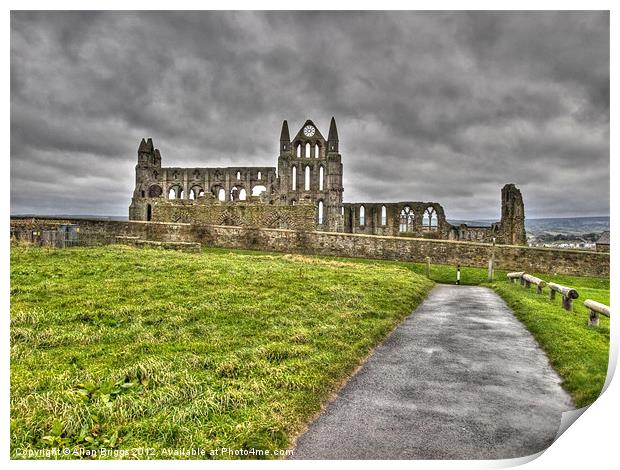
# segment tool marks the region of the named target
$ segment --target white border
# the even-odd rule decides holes
[[[528,467],[546,469],[550,466],[565,468],[611,468],[611,462],[617,463],[617,433],[620,414],[620,387],[617,380],[609,383],[618,358],[618,334],[617,321],[613,320],[611,329],[612,347],[607,390],[549,449],[536,459],[526,458],[507,461],[397,461],[384,464],[399,468],[501,468],[523,464],[529,461]],[[219,10],[242,9],[330,9],[353,10],[357,9],[478,10],[611,10],[611,50],[615,51],[618,44],[616,29],[618,25],[612,1],[573,2],[569,1],[533,1],[529,0],[497,2],[485,1],[460,1],[414,2],[384,0],[379,3],[324,0],[302,2],[230,0],[224,3],[217,3],[180,0],[169,2],[111,0],[104,2],[57,1],[53,3],[41,1],[7,1],[9,8],[20,10],[24,9],[43,10],[52,7],[63,10],[113,9],[118,10],[193,10],[208,9]],[[31,468],[49,465],[56,468],[82,466],[83,462],[9,461],[9,288],[9,230],[6,226],[0,253],[2,264],[1,288],[2,322],[2,415],[1,452],[9,464],[21,468]],[[293,465],[314,470],[315,466],[373,468],[378,462],[319,462],[199,461],[182,461],[181,465],[194,467],[215,466],[239,467],[273,465]],[[10,152],[10,12],[7,8],[4,18],[2,39],[4,43],[2,54],[6,69],[2,76],[4,108],[3,123],[5,148]],[[612,247],[620,246],[620,237],[616,225],[618,205],[611,204]],[[2,185],[2,210],[8,223],[10,211],[10,183]],[[133,468],[145,465],[141,462],[89,462],[87,463],[100,468],[120,465]],[[617,272],[618,251],[612,248],[612,265],[611,278],[615,280]],[[147,464],[162,468],[180,464],[174,461],[151,461]],[[611,124],[615,122],[614,115],[616,94],[611,86]],[[611,62],[612,86],[618,70],[612,53]],[[10,173],[10,160],[7,155],[2,161],[6,175]],[[618,174],[616,161],[612,158],[610,167],[611,177]],[[611,201],[618,200],[620,191],[612,184]],[[618,293],[611,289],[611,305],[617,305]],[[612,156],[617,135],[611,131]]]

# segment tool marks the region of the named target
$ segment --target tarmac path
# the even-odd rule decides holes
[[[569,396],[560,386],[560,380],[534,339],[500,297],[487,287],[438,285],[412,315],[406,318],[376,350],[296,443],[292,459],[493,459],[523,457],[544,450],[553,442],[560,424],[561,412],[575,408]]]

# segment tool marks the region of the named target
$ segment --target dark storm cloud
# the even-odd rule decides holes
[[[609,211],[609,17],[607,13],[561,12],[422,12],[418,13],[332,12],[13,12],[11,20],[11,212],[126,214],[132,192],[137,145],[142,137],[152,136],[166,166],[275,165],[281,121],[288,118],[292,135],[310,117],[326,136],[331,115],[336,116],[341,140],[346,201],[434,200],[442,203],[449,218],[499,217],[499,188],[510,181],[522,188],[528,216],[601,215]]]

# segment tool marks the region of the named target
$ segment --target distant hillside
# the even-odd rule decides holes
[[[600,216],[598,217],[553,218],[526,219],[526,232],[535,236],[542,234],[557,235],[579,235],[591,233],[601,233],[610,229],[610,220],[609,216]]]
[[[550,235],[579,235],[593,233],[601,233],[610,229],[610,220],[609,216],[598,216],[594,217],[579,217],[557,218],[538,218],[526,219],[526,231],[529,236],[537,236],[545,234]],[[478,220],[448,220],[448,222],[454,225],[458,225],[462,223],[472,226],[487,226],[498,220],[484,219]]]

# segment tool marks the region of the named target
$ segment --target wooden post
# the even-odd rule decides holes
[[[589,309],[589,320],[588,325],[591,326],[599,326],[600,321],[598,312],[594,311],[596,310]]]
[[[495,247],[495,237],[493,237],[492,240],[492,247],[491,256],[489,260],[488,267],[488,281],[492,282],[493,281],[494,273],[494,267]]]
[[[555,298],[555,290],[551,289],[550,290],[550,300],[554,300]]]
[[[461,264],[457,265],[457,277],[456,284],[459,285],[460,285],[460,265]]]
[[[572,303],[573,299],[577,299],[579,296],[578,292],[575,289],[554,283],[549,283],[548,286],[551,292],[558,291],[562,296],[562,305],[565,310],[569,311],[573,311],[573,305]],[[550,298],[554,298],[556,296],[550,294]]]
[[[589,319],[588,326],[599,326],[600,320],[600,314],[610,317],[610,309],[607,305],[594,301],[590,299],[586,299],[584,303],[589,312]]]

